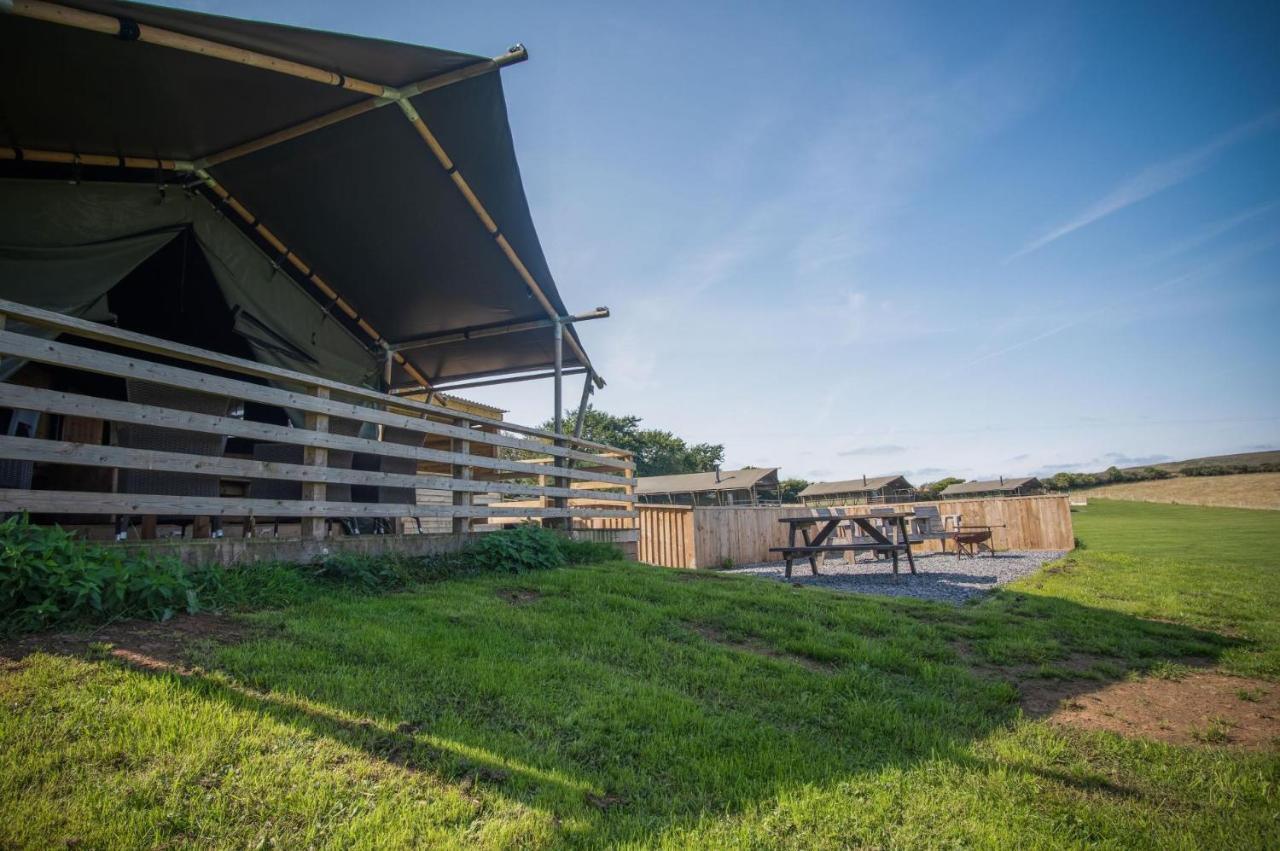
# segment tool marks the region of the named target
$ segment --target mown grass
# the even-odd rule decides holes
[[[1239,639],[1219,660],[1224,670],[1244,675],[1280,678],[1280,513],[1272,511],[1168,505],[1132,502],[1093,500],[1072,515],[1077,536],[1087,545],[1063,561],[1014,587],[1089,607],[1191,625]]]
[[[1098,503],[1076,519],[1089,549],[1014,590],[965,607],[838,594],[723,575],[682,573],[615,562],[518,575],[469,575],[382,597],[325,589],[288,608],[248,616],[261,632],[245,644],[198,649],[197,670],[141,671],[98,653],[81,659],[37,653],[0,676],[0,845],[285,847],[564,846],[766,847],[945,846],[1275,847],[1280,841],[1280,755],[1188,748],[1067,730],[1021,716],[1016,688],[982,666],[1020,666],[1052,672],[1081,653],[1099,659],[1098,678],[1172,666],[1193,657],[1274,676],[1275,626],[1238,585],[1274,600],[1276,581],[1247,545],[1208,559],[1185,543],[1151,544],[1148,536],[1187,535],[1197,526],[1156,516],[1170,508]],[[1232,526],[1265,550],[1278,531],[1249,519],[1212,518],[1208,527]],[[1205,600],[1205,583],[1228,589]]]

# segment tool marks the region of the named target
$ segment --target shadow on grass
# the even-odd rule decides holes
[[[680,574],[647,569],[585,568],[522,576],[515,590],[510,577],[479,577],[438,585],[418,594],[322,600],[281,615],[278,632],[218,649],[207,660],[211,673],[188,668],[164,672],[205,696],[359,749],[375,759],[436,776],[553,814],[566,842],[592,845],[645,839],[769,803],[807,786],[828,787],[881,769],[947,756],[967,762],[966,746],[1020,717],[1018,681],[1050,678],[1070,696],[1138,671],[1194,659],[1210,665],[1234,641],[1212,633],[1028,594],[998,592],[975,605],[955,606],[772,585],[743,577],[691,583]],[[114,650],[124,663],[137,665],[119,639]],[[1096,662],[1076,671],[1082,657]]]

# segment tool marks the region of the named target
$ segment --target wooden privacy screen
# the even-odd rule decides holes
[[[786,526],[777,520],[818,512],[803,506],[760,507],[686,507],[639,505],[640,521],[639,561],[670,567],[720,567],[728,560],[737,565],[777,560],[768,549],[786,545]],[[1038,496],[894,504],[893,508],[908,510],[917,504],[936,506],[944,517],[962,516],[964,525],[992,525],[996,550],[1070,550],[1075,546],[1068,498],[1064,495]],[[912,545],[915,552],[938,552],[941,542],[931,540]],[[868,514],[873,506],[860,505],[843,509],[849,513]]]
[[[0,407],[71,418],[90,417],[120,427],[144,427],[239,438],[301,448],[300,464],[225,455],[203,455],[34,437],[0,436],[0,460],[172,473],[243,481],[278,480],[301,484],[300,499],[259,499],[248,496],[195,496],[0,487],[0,511],[57,514],[271,517],[302,517],[304,536],[325,535],[324,517],[452,517],[455,533],[487,518],[605,518],[635,526],[633,462],[628,453],[593,442],[390,395],[0,300],[0,355],[187,392],[278,407],[302,416],[306,426],[301,428],[0,381]],[[451,492],[452,503],[336,501],[326,498],[328,486],[423,489]],[[17,332],[14,327],[42,329],[166,359],[167,364]],[[330,453],[349,453],[369,459],[394,459],[398,463],[329,466]],[[571,484],[590,484],[593,498],[589,506],[568,505],[568,498],[583,494]],[[538,507],[502,504],[508,496],[538,497]],[[495,495],[499,501],[475,505],[474,496]],[[169,364],[175,360],[220,374]],[[408,472],[383,472],[385,466]]]

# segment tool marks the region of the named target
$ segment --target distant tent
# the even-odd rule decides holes
[[[966,482],[953,484],[943,489],[940,495],[944,498],[952,498],[988,496],[1020,496],[1035,495],[1043,492],[1043,485],[1037,478],[1031,477],[1015,478]]]
[[[350,382],[375,383],[383,370],[385,347],[433,336],[432,345],[404,350],[395,363],[391,384],[429,383],[545,368],[554,360],[552,335],[545,327],[488,336],[474,331],[565,315],[530,216],[514,152],[497,61],[448,51],[108,0],[78,0],[67,4],[17,3],[12,14],[0,14],[0,105],[0,297],[89,318],[108,318],[104,295],[181,234],[208,266],[227,307],[235,335],[262,361]],[[324,70],[331,84],[153,43],[161,30]],[[571,327],[566,333],[565,365],[591,366]],[[270,136],[318,119],[323,126],[279,142]],[[399,99],[375,96],[354,80],[376,81]],[[59,22],[40,18],[59,10]]]
[[[764,503],[777,503],[779,498],[778,468],[762,468],[749,467],[738,470],[640,477],[636,481],[636,492],[639,502],[694,505],[756,505]]]
[[[863,504],[874,502],[910,501],[915,495],[914,487],[902,475],[888,475],[876,477],[830,482],[811,483],[797,495],[802,504],[825,506]]]

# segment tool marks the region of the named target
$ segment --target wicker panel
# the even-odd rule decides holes
[[[119,424],[115,426],[117,444],[129,448],[158,450],[206,456],[221,456],[226,444],[226,436],[139,425]],[[119,492],[164,495],[217,497],[220,491],[218,477],[193,474],[139,470],[120,470]],[[227,415],[230,403],[227,398],[130,379],[126,381],[128,401],[164,408],[220,416]]]
[[[353,501],[393,504],[413,504],[415,497],[414,488],[376,486],[352,486]],[[414,459],[392,458],[364,453],[356,453],[353,464],[354,469],[394,474],[416,474],[418,464]],[[390,427],[383,427],[383,442],[400,445],[421,446],[425,437],[425,433]]]
[[[249,496],[253,498],[296,500],[302,499],[302,483],[297,481],[274,479],[256,479],[251,481]],[[290,444],[260,443],[254,446],[253,459],[260,461],[300,464],[304,463],[304,447]],[[329,449],[327,466],[332,469],[352,469],[353,453],[349,451]],[[351,502],[351,484],[326,483],[326,501]]]

